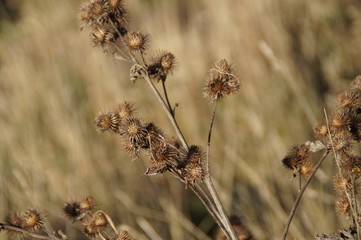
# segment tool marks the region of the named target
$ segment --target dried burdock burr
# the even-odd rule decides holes
[[[33,209],[28,209],[25,213],[21,215],[21,217],[23,221],[23,225],[22,225],[24,229],[31,232],[35,232],[43,228],[44,221],[43,216],[43,215],[40,211]]]
[[[312,172],[313,168],[313,165],[309,158],[311,157],[311,152],[309,147],[305,144],[301,144],[293,147],[292,149],[286,156],[282,161],[283,165],[287,168],[292,170],[296,173],[300,174],[301,175],[307,175]]]
[[[129,234],[127,231],[122,231],[122,232],[112,237],[110,240],[133,240],[133,239]]]
[[[151,79],[152,79],[158,82],[161,81],[165,81],[168,75],[169,74],[173,72],[176,63],[176,59],[174,55],[172,53],[168,52],[160,52],[157,56],[152,59],[151,62],[148,67],[148,73]]]
[[[100,113],[93,122],[93,123],[98,131],[104,133],[102,132],[110,131],[116,133],[118,133],[121,120],[121,119],[118,113],[108,112],[106,113]]]
[[[232,65],[227,62],[227,61],[223,59],[215,63],[214,67],[210,69],[210,71],[206,81],[206,86],[205,86],[203,94],[208,97],[213,101],[219,100],[239,90],[240,86],[239,80],[235,75],[233,71]]]
[[[137,52],[135,51],[140,51],[144,52],[148,47],[148,45],[149,37],[145,34],[139,31],[135,32],[128,32],[126,36],[127,43],[130,49],[131,50]]]

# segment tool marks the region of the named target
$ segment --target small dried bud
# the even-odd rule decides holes
[[[361,95],[361,90],[349,90],[345,91],[338,96],[338,100],[340,107],[344,108],[347,107],[360,107]]]
[[[284,165],[286,167],[293,170],[298,170],[311,155],[311,153],[308,146],[304,144],[300,144],[302,145],[297,145],[292,148],[292,149],[286,156],[282,161],[282,162]]]
[[[334,176],[333,180],[333,184],[334,190],[339,194],[337,195],[344,196],[346,194],[349,189],[348,180],[338,174]]]
[[[141,120],[137,118],[133,117],[128,117],[130,118],[126,118],[123,120],[119,129],[122,136],[129,141],[134,143],[140,146],[145,145],[146,141],[147,132]]]
[[[114,43],[117,38],[119,37],[118,35],[111,26],[104,26],[103,28],[99,28],[99,27],[95,29],[91,32],[91,39],[95,45],[96,46],[101,45],[103,48],[106,44],[113,43]]]
[[[239,81],[236,77],[233,72],[232,67],[227,61],[223,59],[215,63],[215,66],[211,69],[207,79],[206,87],[204,89],[204,96],[210,97],[212,101],[215,101],[223,98],[239,90],[240,86]]]
[[[117,105],[116,106],[114,110],[115,113],[119,116],[121,120],[132,117],[135,112],[134,105],[126,101],[122,103]]]
[[[145,174],[150,175],[154,175],[160,173],[162,173],[168,170],[169,166],[176,166],[178,165],[179,157],[179,151],[175,148],[169,144],[166,143],[164,144],[153,146],[150,150],[150,166],[146,172]]]
[[[109,131],[109,130],[115,133],[116,133],[119,131],[119,127],[121,120],[121,119],[118,114],[112,113],[101,113],[103,114],[99,114],[93,123],[98,131],[102,132]]]
[[[327,137],[328,135],[328,129],[326,124],[322,123],[319,123],[315,125],[314,129],[313,129],[315,134],[317,138],[322,140],[323,139]]]
[[[135,32],[128,32],[127,36],[126,37],[129,48],[133,51],[141,51],[141,52],[146,50],[148,46],[148,36],[144,34],[139,31]]]
[[[204,181],[205,178],[207,173],[206,166],[205,166],[201,163],[194,162],[193,164],[192,162],[187,164],[186,165],[185,167],[181,169],[182,175],[184,178],[187,185],[190,184],[195,185],[200,183]]]
[[[83,212],[88,212],[94,209],[95,205],[95,201],[92,197],[88,196],[89,197],[86,197],[82,200],[79,202],[79,209]]]
[[[168,53],[163,53],[159,54],[156,58],[152,59],[152,63],[148,66],[148,73],[150,77],[158,82],[161,81],[165,81],[167,77],[168,74],[172,73],[173,70],[176,62],[175,56],[171,53],[167,52]]]
[[[63,211],[66,217],[73,221],[76,221],[77,219],[81,214],[81,210],[78,202],[74,202],[70,203],[65,203],[65,206],[63,207]]]
[[[33,232],[37,231],[43,228],[43,220],[40,212],[36,210],[32,209],[28,209],[21,217],[23,220],[23,226],[25,230]]]
[[[19,228],[23,228],[24,219],[19,215],[21,214],[16,213],[12,213],[12,214],[7,215],[5,219],[5,222],[11,226],[17,227]],[[9,235],[9,239],[20,239],[24,237],[25,235],[22,233],[18,231],[16,231],[8,230],[7,232]]]
[[[337,130],[341,129],[342,128],[347,128],[351,123],[350,115],[349,111],[338,111],[334,116],[332,120],[331,121],[331,126]]]
[[[93,221],[92,221],[86,225],[85,226],[83,230],[84,233],[90,237],[95,237],[98,232],[98,228],[95,225]]]
[[[104,228],[108,225],[108,221],[107,218],[103,212],[99,211],[94,215],[92,222],[93,221],[94,221],[94,225],[98,228]]]
[[[361,91],[361,75],[358,75],[351,83],[351,89],[355,89],[356,90]]]
[[[111,240],[133,240],[133,239],[129,234],[127,231],[123,231],[117,235],[112,237]]]
[[[308,158],[307,160],[300,162],[299,167],[299,172],[300,176],[306,176],[310,174],[311,174],[314,169],[314,164],[313,166],[312,160],[311,162]]]
[[[346,217],[350,217],[351,211],[350,205],[347,199],[342,197],[336,201],[336,214],[338,215],[342,215]]]

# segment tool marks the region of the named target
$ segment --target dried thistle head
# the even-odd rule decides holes
[[[344,108],[347,107],[358,107],[360,106],[361,96],[361,90],[356,90],[350,89],[352,90],[347,90],[337,96],[338,102],[340,107]]]
[[[350,111],[344,110],[345,109],[340,109],[340,111],[337,111],[333,117],[331,121],[331,126],[337,131],[347,128],[352,122],[351,119]]]
[[[152,79],[158,82],[161,81],[165,81],[168,75],[169,74],[173,72],[176,63],[176,59],[174,55],[172,53],[168,52],[160,52],[156,57],[151,60],[151,62],[148,67],[148,73],[151,79]]]
[[[153,146],[149,149],[150,159],[149,165],[150,165],[145,174],[150,175],[154,175],[160,173],[162,173],[169,169],[170,166],[177,166],[179,162],[179,151],[175,148],[169,144],[165,143],[161,143],[163,144]]]
[[[119,116],[121,120],[132,117],[135,112],[134,105],[128,102],[124,101],[125,102],[116,105],[113,111]]]
[[[111,240],[133,240],[133,239],[127,231],[121,231],[120,233],[112,237]]]
[[[181,154],[186,158],[182,160],[181,165],[182,163],[181,173],[185,180],[187,184],[198,184],[204,181],[205,178],[208,174],[208,168],[207,164],[205,160],[204,152],[200,146],[193,145],[189,148],[188,152]]]
[[[79,218],[81,214],[82,213],[78,202],[69,202],[64,204],[66,205],[63,208],[63,212],[67,218],[74,222],[78,220],[78,216]]]
[[[326,138],[328,135],[328,129],[326,124],[321,122],[319,123],[318,123],[314,126],[313,131],[314,129],[314,133],[316,137],[316,138],[321,139],[321,140]]]
[[[79,201],[79,207],[80,211],[85,212],[89,212],[93,210],[96,204],[94,199],[92,197],[88,196],[83,199]]]
[[[128,32],[126,36],[127,43],[131,51],[139,51],[144,52],[148,47],[148,45],[149,37],[145,34],[139,31],[135,32]]]
[[[5,219],[5,223],[18,228],[23,228],[23,223],[24,221],[22,217],[21,218],[21,214],[15,212],[7,215],[6,215]],[[7,232],[9,236],[10,239],[20,239],[24,237],[25,236],[23,233],[16,231],[7,230]]]
[[[214,67],[212,67],[206,81],[206,85],[203,92],[204,96],[210,97],[211,100],[214,101],[221,99],[239,90],[240,86],[239,80],[235,75],[233,71],[232,65],[227,62],[227,61],[223,59],[215,63]]]
[[[23,225],[22,225],[24,229],[31,232],[35,232],[43,228],[44,220],[43,214],[38,211],[39,210],[32,209],[28,209],[25,213],[21,215],[21,217],[23,221]]]
[[[103,212],[101,211],[99,211],[95,213],[92,220],[94,222],[94,226],[98,228],[99,229],[101,229],[107,227],[109,223],[107,218]]]
[[[105,26],[99,27],[93,29],[90,34],[91,40],[94,44],[96,46],[100,45],[100,46],[104,47],[106,45],[110,43],[114,43],[118,37],[119,37],[117,32],[116,32],[112,26],[106,25]]]
[[[332,139],[332,145],[335,151],[341,156],[346,156],[351,153],[353,145],[351,136],[350,135],[348,131],[339,131]]]
[[[299,169],[299,168],[302,164],[304,162],[310,158],[311,154],[309,147],[310,146],[308,146],[304,144],[300,144],[293,147],[291,150],[282,161],[283,165],[287,168],[293,170]]]
[[[119,127],[121,120],[121,119],[118,114],[107,112],[108,113],[103,113],[99,114],[93,122],[93,123],[98,131],[102,132],[111,131],[115,133],[116,133],[119,131]]]
[[[341,196],[344,196],[347,192],[349,189],[349,181],[341,175],[338,174],[334,176],[333,181],[333,187],[337,194]]]
[[[351,83],[351,89],[352,89],[356,90],[361,91],[361,75],[358,75]]]
[[[342,215],[346,217],[346,218],[350,218],[351,214],[351,210],[350,205],[346,197],[340,197],[336,202],[336,207],[335,205],[336,210],[336,214],[338,215]]]
[[[147,131],[142,121],[139,119],[135,117],[131,117],[123,119],[119,129],[120,134],[121,134],[127,141],[135,143],[137,145],[141,146],[145,144],[146,142]]]
[[[307,159],[307,160],[300,162],[299,167],[299,172],[300,176],[307,176],[311,174],[314,169],[314,165],[310,159]]]
[[[163,132],[160,128],[159,128],[153,123],[147,123],[145,127],[147,131],[147,135],[148,145],[145,146],[145,148],[147,148],[153,146],[159,145],[164,141]]]

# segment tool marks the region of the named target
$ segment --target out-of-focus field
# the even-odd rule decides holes
[[[292,145],[313,139],[312,128],[317,121],[323,119],[323,108],[332,109],[335,94],[346,88],[350,81],[361,72],[361,2],[354,0],[272,0],[268,1],[238,0],[211,1],[207,0],[159,0],[155,1],[131,0],[126,2],[132,29],[145,31],[151,35],[152,47],[149,55],[159,49],[167,50],[175,54],[178,62],[177,69],[167,81],[172,102],[179,103],[176,115],[189,143],[205,146],[212,105],[202,95],[204,79],[210,66],[218,59],[225,58],[232,62],[242,82],[241,91],[220,104],[214,128],[211,166],[213,178],[229,213],[241,215],[257,239],[280,239],[289,212],[297,194],[298,183],[281,164],[282,159]],[[129,80],[129,64],[116,62],[97,48],[93,48],[86,32],[80,32],[77,16],[80,1],[63,0],[31,1],[13,1],[14,6],[19,8],[18,19],[10,20],[1,10],[0,34],[0,219],[10,210],[23,210],[32,207],[43,210],[55,227],[63,229],[70,239],[81,239],[81,235],[65,221],[61,209],[64,201],[90,195],[96,199],[98,207],[109,213],[117,223],[125,224],[148,236],[152,228],[164,239],[206,239],[202,232],[213,235],[214,222],[193,194],[171,175],[148,177],[143,175],[146,169],[146,156],[133,162],[121,149],[118,136],[98,134],[91,123],[98,111],[112,107],[114,103],[126,100],[135,103],[139,114],[146,121],[153,121],[171,135],[175,135],[164,113],[145,83],[141,81],[132,84]],[[335,199],[331,184],[334,165],[330,158],[324,164],[307,190],[291,226],[289,239],[312,239],[317,232],[333,232],[351,223],[334,214]],[[6,239],[6,233],[0,233],[0,239]]]

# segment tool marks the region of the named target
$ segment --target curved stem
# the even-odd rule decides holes
[[[327,149],[320,159],[312,172],[307,180],[305,184],[299,192],[289,216],[288,220],[284,229],[282,237],[282,240],[285,240],[287,236],[289,228],[295,213],[303,194],[311,181],[313,177],[321,165],[324,160],[327,156],[329,152]]]
[[[9,225],[8,224],[0,223],[0,228],[12,231],[14,231],[25,234],[34,238],[41,239],[51,240],[52,239],[48,236],[46,236],[38,234],[24,230],[24,229]]]

